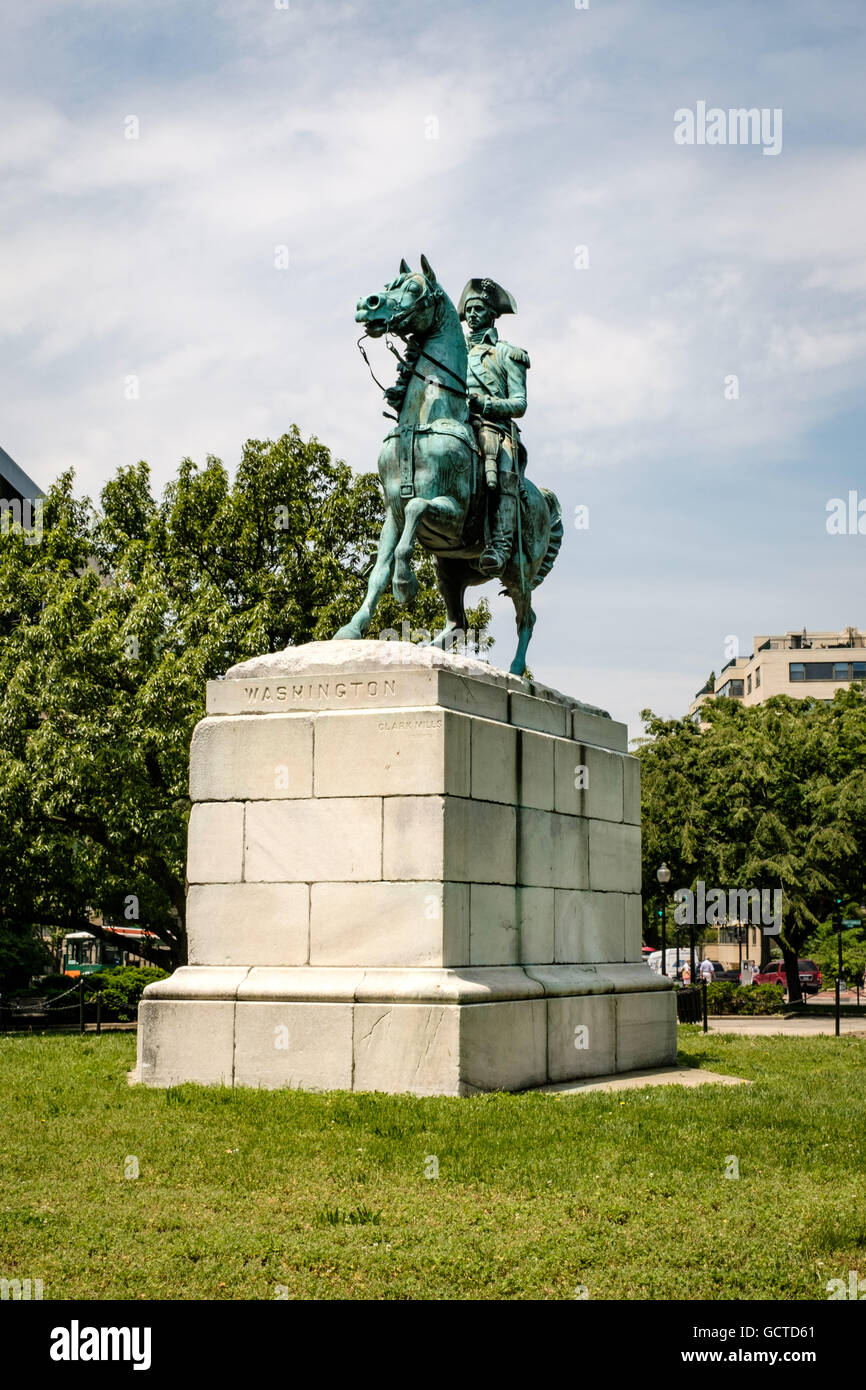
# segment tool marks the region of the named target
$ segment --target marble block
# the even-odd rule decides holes
[[[156,1087],[180,1083],[368,1090],[458,1096],[495,1089],[511,1090],[670,1063],[676,1054],[676,1010],[670,982],[651,973],[641,957],[640,763],[627,753],[626,729],[592,706],[474,660],[399,641],[314,643],[244,662],[207,687],[207,714],[194,731],[191,754],[187,921],[189,963],[145,990],[139,1017],[137,1080]]]

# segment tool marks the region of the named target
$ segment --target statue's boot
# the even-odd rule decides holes
[[[517,513],[516,474],[503,474],[500,481],[502,490],[500,496],[493,532],[490,541],[479,557],[478,565],[482,572],[489,575],[501,574],[508,562],[511,555]]]

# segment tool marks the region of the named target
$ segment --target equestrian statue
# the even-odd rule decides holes
[[[526,455],[516,422],[525,412],[528,353],[499,339],[495,322],[500,315],[517,312],[513,297],[490,279],[469,279],[456,309],[423,254],[420,271],[412,271],[403,259],[397,277],[382,290],[359,300],[354,319],[365,327],[362,337],[383,338],[399,360],[396,384],[383,392],[396,417],[379,453],[378,469],[385,496],[386,513],[364,603],[335,638],[361,638],[368,631],[376,606],[389,584],[398,603],[409,604],[419,588],[412,564],[416,541],[432,555],[448,621],[433,643],[447,649],[466,635],[465,590],[497,577],[515,606],[519,645],[509,670],[523,676],[535,618],[530,597],[553,566],[564,534],[557,496],[525,477]],[[395,336],[406,344],[403,354],[392,343]]]

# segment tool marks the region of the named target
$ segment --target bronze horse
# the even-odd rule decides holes
[[[469,417],[466,386],[467,350],[457,311],[423,255],[420,272],[413,272],[403,260],[397,277],[380,292],[359,300],[355,317],[372,339],[391,333],[407,343],[402,372],[405,391],[396,425],[384,440],[377,465],[385,496],[386,514],[365,600],[349,622],[336,633],[335,638],[361,638],[369,628],[376,606],[389,583],[398,602],[409,603],[419,588],[411,563],[416,540],[433,556],[448,622],[433,644],[447,649],[467,631],[464,598],[467,587],[491,580],[476,564],[484,546],[488,499],[484,473]],[[535,619],[530,595],[552,568],[564,534],[557,496],[522,477],[515,546],[499,579],[515,606],[519,643],[510,671],[522,676]]]

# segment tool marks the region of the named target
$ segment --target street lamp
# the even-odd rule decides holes
[[[670,882],[671,872],[664,861],[657,871],[657,878],[662,890],[662,901],[661,948],[661,973],[666,976],[666,902],[667,886]]]

